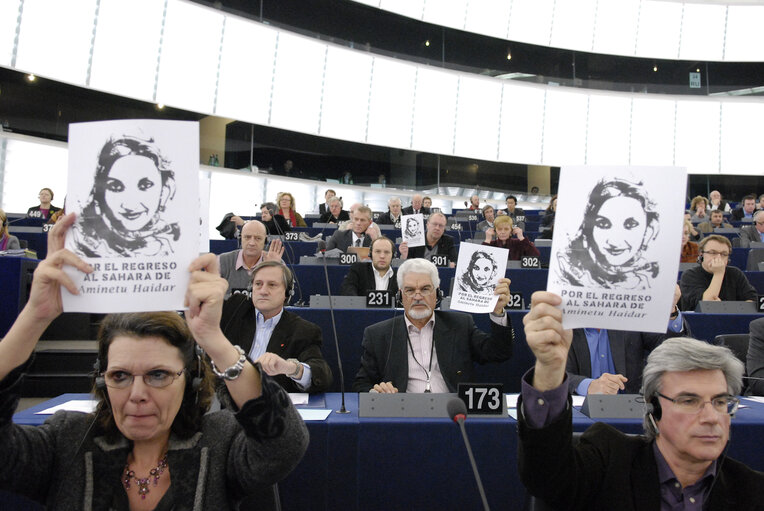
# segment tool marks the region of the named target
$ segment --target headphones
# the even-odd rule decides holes
[[[203,381],[202,368],[202,361],[201,357],[204,353],[203,349],[196,343],[194,343],[194,351],[197,361],[197,375],[192,379],[191,386],[193,391],[197,394],[196,399],[198,403],[198,392],[201,387]],[[101,374],[101,369],[100,358],[97,357],[93,365],[93,371],[91,374],[94,378],[94,385],[98,391],[104,391],[105,395],[105,400],[108,405],[108,394],[105,392],[106,388],[105,378]]]
[[[247,293],[251,298],[253,291],[253,283],[256,273],[261,269],[265,267],[280,267],[282,270],[285,283],[285,298],[283,304],[287,306],[295,294],[295,282],[294,275],[291,269],[280,261],[264,261],[259,263],[253,268],[247,289]]]
[[[435,310],[439,307],[444,296],[444,294],[440,287],[436,287],[436,299]],[[401,308],[403,307],[402,300],[402,292],[399,288],[395,295],[395,302],[396,308],[400,307]]]
[[[650,401],[646,403],[645,408],[647,414],[653,417],[655,421],[661,420],[662,414],[662,408],[659,399],[657,395],[653,395],[650,400]]]

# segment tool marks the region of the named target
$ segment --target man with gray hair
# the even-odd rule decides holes
[[[405,311],[403,315],[366,327],[363,338],[361,365],[353,385],[354,391],[387,393],[406,392],[456,392],[457,383],[473,381],[473,363],[503,362],[512,356],[514,333],[509,318],[503,309],[510,299],[509,278],[500,278],[494,292],[499,298],[491,317],[491,335],[487,334],[476,327],[471,315],[457,312],[436,311],[440,294],[440,280],[437,267],[431,262],[423,259],[410,259],[399,267],[397,277],[400,298]]]
[[[388,212],[381,214],[377,220],[377,223],[381,225],[393,225],[397,228],[400,228],[402,211],[402,204],[400,198],[396,197],[391,197],[388,201]]]
[[[762,509],[764,474],[726,457],[731,417],[737,409],[744,365],[728,349],[689,338],[674,338],[665,341],[650,354],[643,375],[644,419],[645,437],[628,436],[606,424],[596,423],[587,430],[575,447],[572,441],[572,415],[565,369],[573,332],[562,328],[561,298],[553,293],[539,291],[533,294],[531,309],[524,319],[526,339],[536,358],[535,366],[523,376],[521,399],[518,403],[520,477],[529,492],[555,508],[640,510],[645,509]]]
[[[764,210],[757,210],[753,215],[753,225],[743,227],[740,231],[740,246],[744,248],[750,247],[750,243],[757,242],[764,242]]]
[[[423,194],[416,194],[412,196],[412,202],[410,206],[403,208],[402,212],[404,215],[408,215],[421,213],[426,216],[430,214],[430,209],[423,205]]]
[[[284,251],[284,246],[278,238],[271,243],[266,252],[265,247],[267,239],[267,233],[265,225],[261,222],[256,220],[252,220],[243,224],[241,231],[241,248],[218,255],[221,276],[228,281],[229,287],[226,293],[226,299],[233,294],[246,292],[251,279],[251,272],[258,263],[265,261],[281,261]]]

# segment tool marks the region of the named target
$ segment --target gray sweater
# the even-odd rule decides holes
[[[304,423],[285,392],[271,379],[263,374],[263,396],[248,402],[235,414],[228,410],[211,413],[204,416],[196,434],[185,440],[171,435],[168,452],[168,464],[172,479],[172,490],[175,510],[220,510],[235,509],[238,501],[285,477],[299,462],[307,448],[308,434]],[[112,444],[97,432],[98,425],[89,436],[87,431],[94,421],[93,414],[59,411],[39,427],[13,425],[12,415],[18,401],[18,385],[25,364],[11,373],[0,385],[0,475],[0,488],[26,496],[45,504],[50,510],[107,510],[112,508],[116,492],[124,491],[120,479],[131,445],[123,436]]]

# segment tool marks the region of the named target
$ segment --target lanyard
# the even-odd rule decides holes
[[[434,334],[431,344],[431,348],[429,366],[427,370],[418,360],[414,352],[407,325],[406,328],[406,332],[408,344],[415,362],[420,366],[425,373],[426,379],[425,393],[431,393],[431,384],[432,366],[434,343]],[[420,339],[421,337],[421,329],[420,331]]]

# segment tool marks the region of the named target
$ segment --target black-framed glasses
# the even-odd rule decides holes
[[[135,377],[140,376],[146,385],[156,388],[164,388],[171,384],[184,373],[183,369],[177,372],[178,373],[162,369],[155,369],[141,375],[135,375],[129,372],[122,370],[116,369],[102,373],[105,383],[109,387],[119,389],[127,388],[131,386]]]
[[[696,414],[702,410],[706,403],[710,403],[715,411],[721,414],[734,414],[737,410],[740,402],[738,398],[728,395],[719,396],[707,401],[702,399],[698,396],[690,395],[680,395],[674,398],[671,398],[663,394],[658,392],[657,395],[673,403],[681,413]]]

